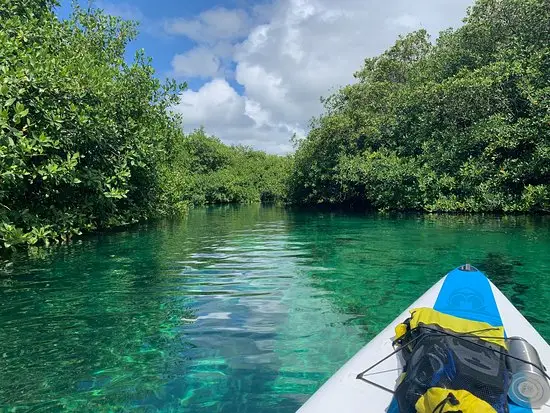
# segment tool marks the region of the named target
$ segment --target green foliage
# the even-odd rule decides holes
[[[197,132],[186,138],[182,131],[181,119],[170,112],[184,86],[171,81],[161,82],[156,78],[149,58],[140,50],[131,64],[125,63],[124,56],[127,44],[137,35],[135,23],[106,15],[95,9],[84,11],[76,6],[70,20],[58,21],[51,8],[58,3],[52,0],[14,0],[0,3],[0,248],[47,243],[66,240],[81,232],[125,224],[161,215],[183,213],[191,203],[216,202],[248,202],[261,200],[263,192],[273,199],[282,197],[282,184],[269,174],[277,173],[282,159],[241,148],[230,148]]]
[[[172,83],[161,84],[154,76],[149,61],[140,51],[131,65],[125,64],[123,56],[126,45],[136,34],[134,24],[93,10],[85,12],[77,8],[69,21],[60,22],[50,9],[55,2],[43,1],[17,0],[0,5],[2,20],[0,27],[0,159],[1,188],[0,193],[0,243],[6,247],[23,243],[31,244],[63,239],[87,230],[131,222],[148,217],[159,208],[159,188],[164,177],[160,166],[167,162],[167,152],[180,129],[176,119],[167,114],[167,108],[176,102],[179,87]]]
[[[550,9],[546,0],[479,0],[470,10],[462,28],[443,32],[435,44],[430,43],[427,33],[421,30],[400,38],[393,47],[378,57],[367,59],[362,69],[356,73],[357,83],[344,87],[324,101],[327,113],[314,121],[309,136],[299,144],[289,182],[290,198],[299,203],[334,203],[359,204],[379,209],[421,209],[431,211],[471,211],[550,212],[550,45]]]
[[[231,203],[278,202],[285,200],[286,188],[285,183],[289,170],[289,159],[275,155],[271,155],[242,146],[230,147],[223,144],[217,138],[207,136],[201,128],[190,135],[183,141],[184,151],[188,156],[186,168],[190,171],[190,179],[187,191],[187,196],[193,204],[208,204]]]

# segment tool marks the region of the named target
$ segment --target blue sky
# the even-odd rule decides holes
[[[124,18],[139,21],[140,25],[138,38],[130,44],[127,55],[128,61],[132,60],[135,50],[144,48],[148,56],[153,57],[153,64],[159,78],[174,77],[187,82],[190,88],[198,88],[205,83],[203,79],[192,77],[178,77],[172,72],[171,61],[175,54],[186,52],[196,46],[197,42],[184,36],[176,36],[166,33],[162,26],[165,21],[172,18],[183,18],[192,19],[202,12],[217,8],[225,8],[229,10],[240,9],[249,9],[253,3],[246,0],[227,0],[223,1],[209,0],[179,0],[160,0],[156,1],[144,0],[120,1],[107,1],[95,0],[92,4],[96,7],[103,9],[109,14],[117,15]],[[71,0],[61,0],[61,6],[57,10],[58,16],[65,18],[69,16],[71,11]],[[243,87],[233,80],[231,82],[233,86],[243,92]],[[80,0],[81,6],[85,7],[89,2]]]
[[[359,69],[364,59],[379,54],[393,43],[398,35],[423,27],[435,38],[442,29],[459,26],[472,0],[297,0],[96,0],[93,4],[109,13],[140,22],[140,35],[129,47],[129,57],[138,48],[143,48],[152,59],[159,78],[172,77],[188,83],[188,90],[182,93],[181,102],[175,109],[183,114],[185,131],[190,131],[201,126],[227,143],[248,145],[274,153],[287,153],[291,151],[290,137],[294,134],[302,136],[307,133],[309,120],[323,111],[319,98],[327,95],[336,88],[354,82],[353,73]],[[57,11],[60,17],[66,17],[70,11],[70,0],[63,0]],[[88,5],[88,0],[81,0],[81,4]]]

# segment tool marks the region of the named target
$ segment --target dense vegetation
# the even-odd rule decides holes
[[[138,51],[132,64],[125,61],[126,46],[136,35],[136,24],[92,10],[75,8],[72,18],[60,21],[54,15],[55,0],[16,0],[0,3],[0,249],[67,239],[75,234],[183,212],[190,206],[214,203],[270,202],[284,200],[300,204],[339,204],[381,209],[443,211],[550,212],[550,6],[547,0],[480,0],[471,8],[460,29],[443,31],[434,44],[423,29],[400,38],[395,45],[378,57],[368,58],[355,76],[358,80],[324,100],[327,112],[313,121],[310,134],[299,144],[294,157],[280,157],[243,147],[230,147],[198,130],[186,136],[182,131],[182,119],[170,111],[186,84],[158,80],[144,51]]]
[[[178,170],[187,174],[178,179],[186,182],[185,189],[181,196],[196,205],[207,204],[232,203],[271,202],[283,200],[286,194],[285,179],[289,172],[290,163],[288,158],[268,154],[245,147],[239,146],[227,146],[217,139],[206,135],[202,129],[189,135],[183,142],[181,147],[183,163]]]
[[[185,86],[171,81],[161,82],[156,78],[150,60],[140,51],[132,64],[125,63],[124,56],[127,44],[136,36],[136,24],[106,15],[99,11],[75,9],[71,20],[59,21],[54,14],[55,0],[14,0],[0,3],[0,248],[9,248],[15,245],[44,243],[67,238],[85,231],[110,227],[183,211],[192,203],[274,201],[283,195],[283,173],[287,160],[241,147],[228,147],[199,130],[189,136],[183,135],[180,118],[170,113],[170,107],[177,102],[179,93]]]
[[[461,29],[443,31],[435,44],[431,43],[426,32],[421,30],[400,38],[394,46],[378,57],[366,59],[363,68],[355,74],[358,82],[344,87],[324,101],[327,113],[313,121],[311,133],[298,146],[290,184],[290,195],[296,202],[310,204],[353,204],[379,209],[444,211],[549,212],[550,208],[550,5],[547,0],[479,0],[470,10]]]

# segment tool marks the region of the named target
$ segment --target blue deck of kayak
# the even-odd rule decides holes
[[[462,318],[489,323],[493,326],[501,326],[503,325],[499,311],[490,285],[485,275],[479,271],[463,271],[458,268],[449,273],[440,291],[437,299],[434,305],[434,309],[440,312]]]
[[[435,304],[434,309],[440,312],[459,317],[472,320],[486,322],[494,326],[503,326],[500,314],[489,282],[486,276],[481,271],[464,271],[456,269],[448,274],[441,289]],[[510,403],[510,413],[526,413],[533,411],[528,408],[523,408]]]
[[[434,309],[445,314],[472,320],[486,322],[494,326],[501,326],[503,325],[499,311],[489,282],[486,276],[481,272],[474,269],[471,271],[464,271],[460,269],[455,269],[448,274],[445,280],[434,305]],[[510,413],[528,413],[533,411],[529,408],[523,408],[511,403],[509,405]],[[388,409],[388,413],[399,412],[395,398]]]

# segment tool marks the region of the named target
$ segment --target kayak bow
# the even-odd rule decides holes
[[[302,413],[333,413],[379,412],[398,413],[399,409],[393,393],[387,390],[395,390],[398,379],[402,378],[404,362],[402,357],[392,344],[396,336],[395,327],[412,317],[409,310],[423,308],[432,309],[450,318],[458,317],[471,322],[487,323],[491,326],[504,328],[505,337],[523,338],[514,343],[515,351],[527,351],[526,347],[535,348],[542,365],[550,365],[550,347],[544,339],[513,305],[482,272],[467,264],[452,271],[433,286],[364,347],[332,376],[297,412]],[[544,413],[550,413],[550,404],[545,400],[550,388],[542,373],[535,368],[526,364],[535,373],[527,371],[525,375],[531,374],[535,379],[526,385],[520,384],[513,389],[520,396],[508,401],[510,413],[525,413],[533,411]],[[517,403],[529,404],[529,398],[533,392],[539,392],[541,398],[536,410],[529,407],[521,407]],[[359,379],[360,373],[372,366],[376,366],[364,375],[368,382]],[[526,394],[526,400],[522,400],[521,390]],[[510,386],[514,387],[514,378]]]

